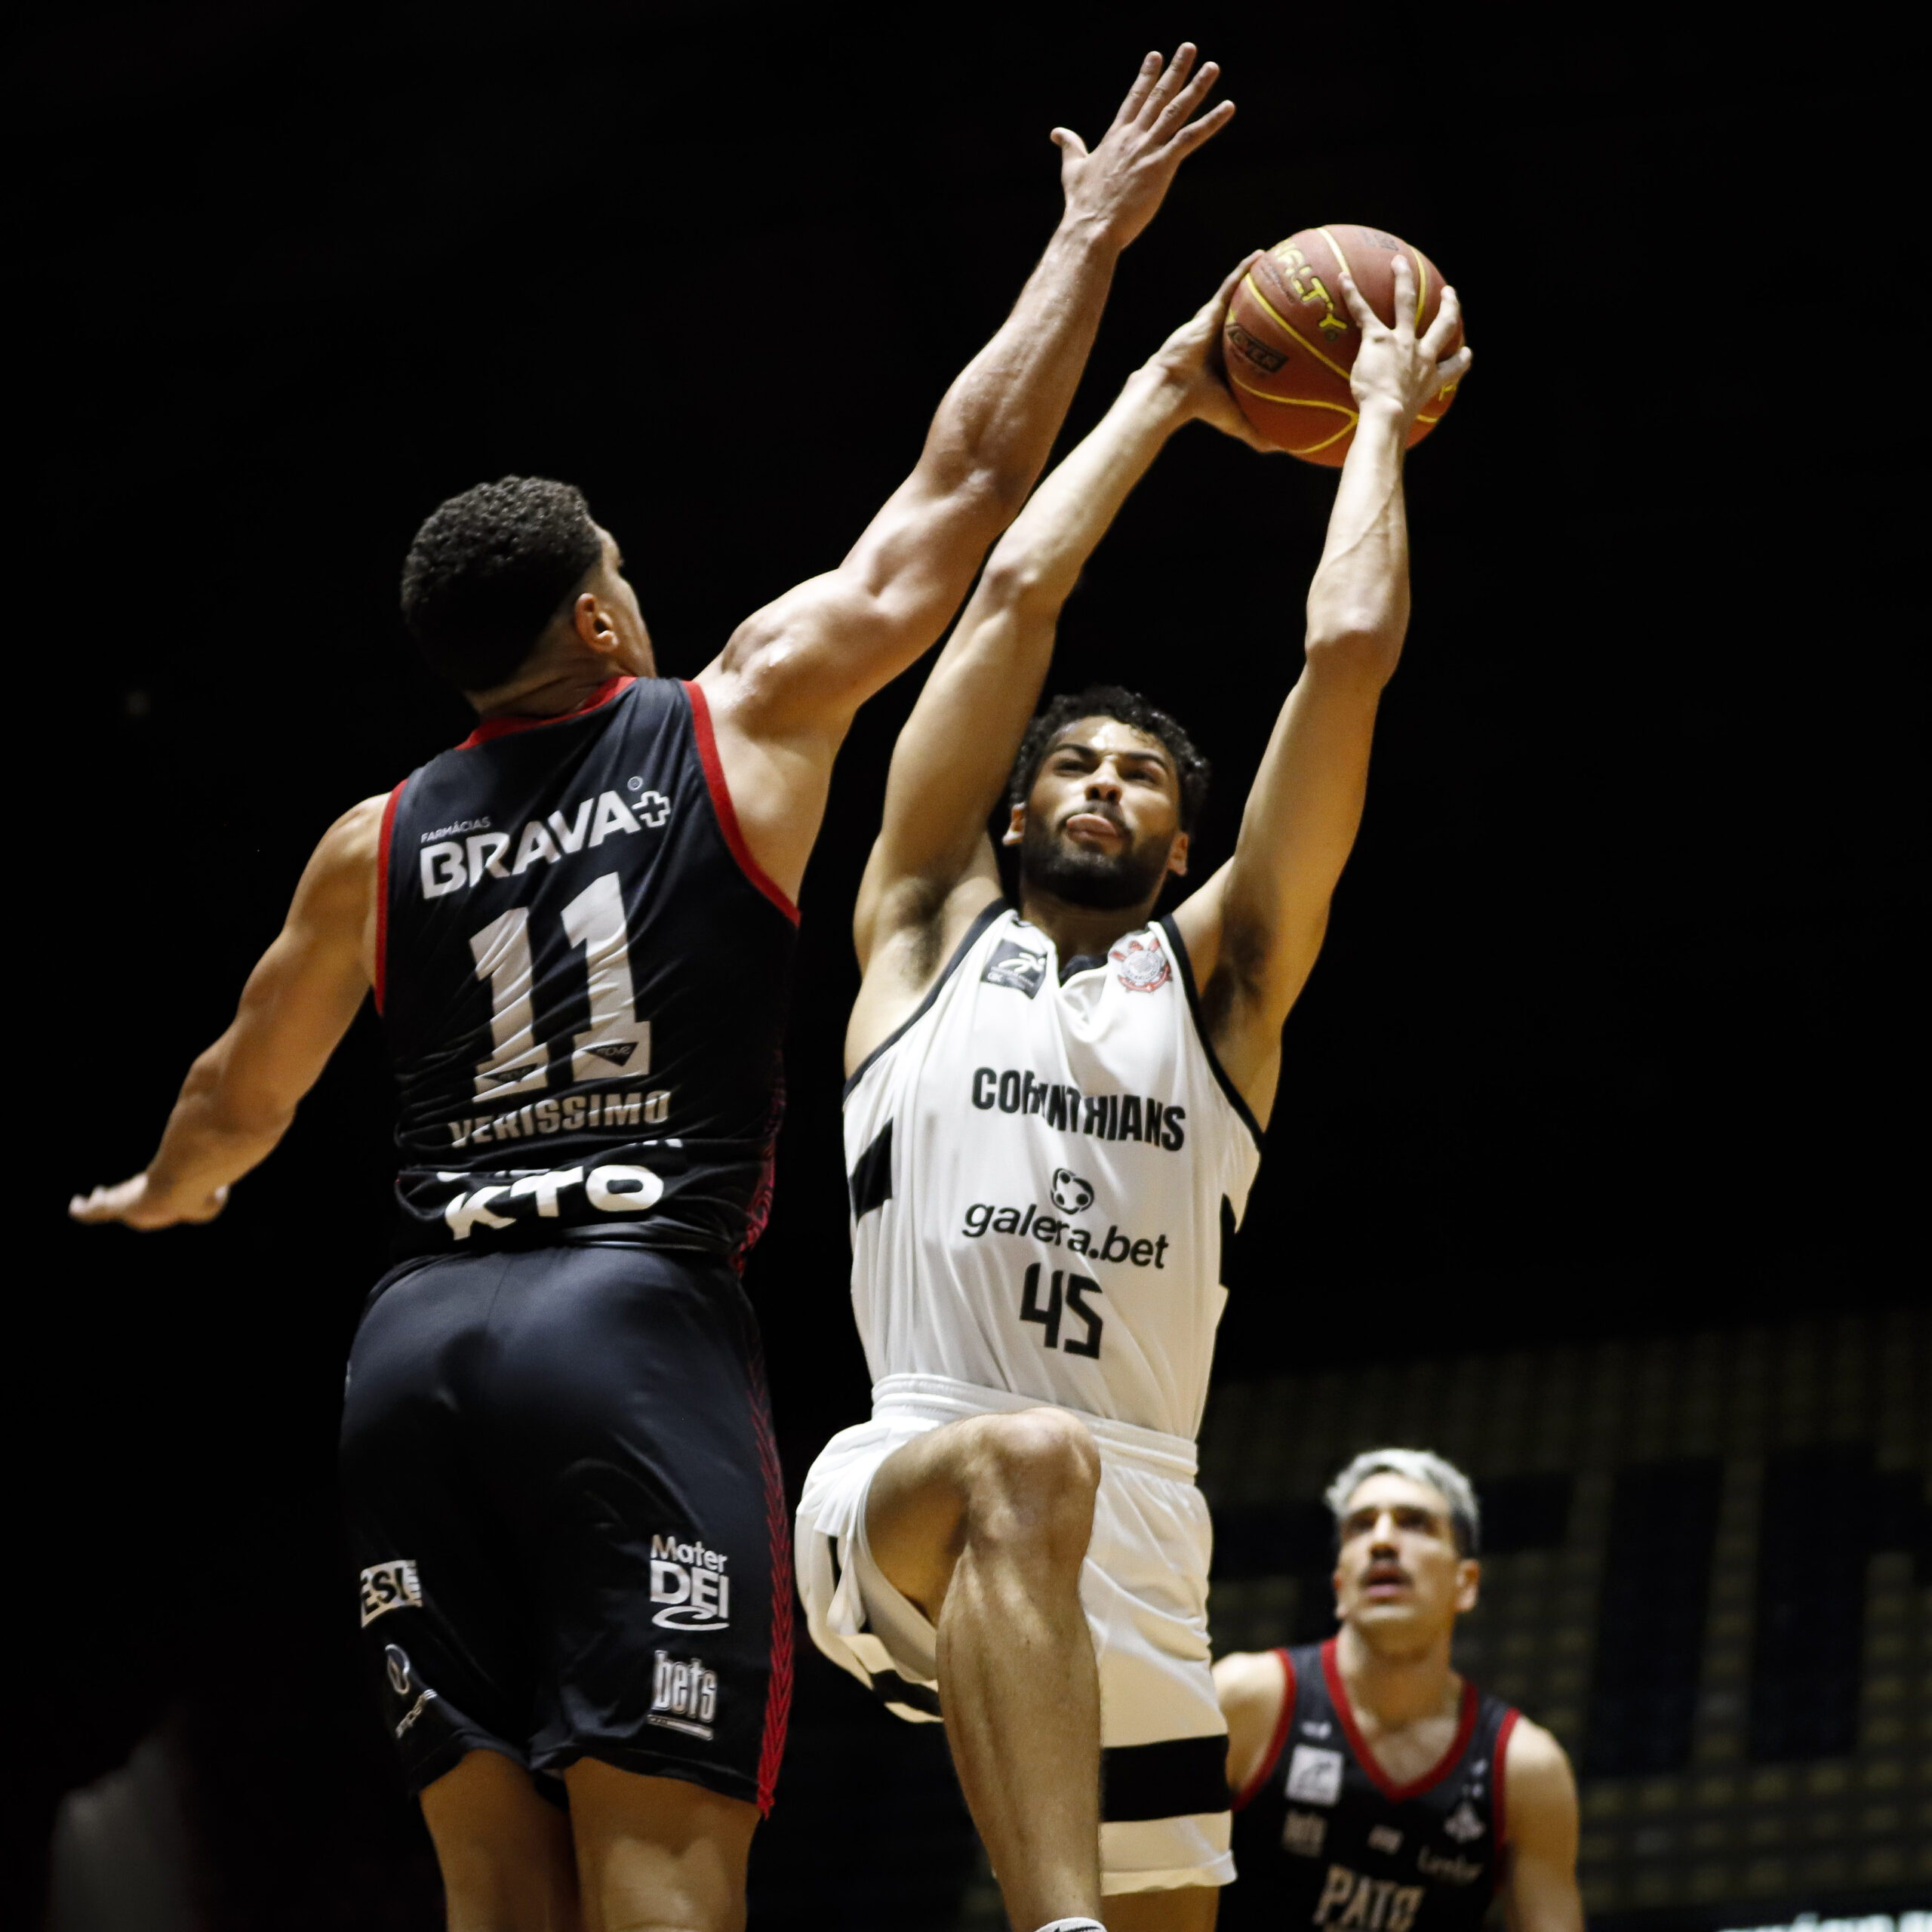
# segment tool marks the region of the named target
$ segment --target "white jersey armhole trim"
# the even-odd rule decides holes
[[[969,952],[993,921],[1012,909],[1003,895],[992,900],[973,921],[951,956],[912,1012],[881,1042],[871,1050],[844,1083],[841,1100],[848,1100],[869,1069],[928,1014],[948,982],[958,970]]]
[[[1252,1110],[1223,1066],[1207,1028],[1187,946],[1173,915],[1168,913],[1155,922],[1166,933],[1180,966],[1181,979],[1195,1031],[1209,1067],[1221,1091],[1251,1136],[1258,1152],[1263,1146],[1263,1132]]]

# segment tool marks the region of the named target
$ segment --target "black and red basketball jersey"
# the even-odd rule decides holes
[[[739,832],[699,688],[672,680],[613,678],[580,711],[557,720],[495,718],[416,771],[390,795],[381,841],[376,989],[399,1089],[398,1192],[408,1251],[459,1251],[581,1238],[615,1239],[740,1261],[761,1230],[768,1205],[771,1155],[782,1109],[781,1037],[797,913],[752,860]]]
[[[1223,1894],[1220,1924],[1225,1931],[1326,1926],[1352,1932],[1476,1932],[1504,1875],[1504,1756],[1517,1712],[1466,1684],[1458,1732],[1443,1758],[1421,1780],[1398,1787],[1380,1770],[1361,1740],[1330,1641],[1280,1652],[1287,1684],[1281,1717],[1265,1761],[1237,1800],[1232,1842],[1238,1877]]]

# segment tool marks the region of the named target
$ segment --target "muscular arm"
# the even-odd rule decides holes
[[[918,996],[966,925],[998,891],[997,867],[986,828],[1050,664],[1060,611],[1089,558],[1128,495],[1176,429],[1199,416],[1236,435],[1247,428],[1210,363],[1228,302],[1245,263],[1131,378],[1100,423],[1050,475],[998,543],[951,639],[935,665],[894,750],[881,832],[869,859],[854,915],[854,941],[866,979],[852,1020],[853,1058],[862,1058],[873,1035],[891,1030],[900,1005]]]
[[[1189,78],[1194,49],[1184,46],[1167,68],[1150,54],[1109,132],[1090,155],[1076,135],[1057,129],[1066,200],[1063,220],[1007,322],[946,392],[915,467],[837,568],[798,586],[746,620],[699,679],[714,714],[720,751],[746,836],[764,868],[787,891],[795,891],[817,833],[835,754],[858,706],[931,646],[958,606],[989,544],[1024,503],[1057,435],[1094,337],[1117,257],[1155,213],[1180,161],[1223,126],[1233,110],[1226,103],[1189,125],[1218,72],[1211,62]]]
[[[1506,1907],[1509,1932],[1583,1932],[1584,1918],[1575,1872],[1579,1833],[1578,1801],[1574,1779],[1565,1753],[1548,1731],[1521,1718],[1512,1730],[1504,1763],[1506,1849],[1508,1858]]]
[[[1212,1669],[1218,1700],[1229,1728],[1226,1774],[1230,1795],[1238,1797],[1258,1774],[1280,1719],[1287,1687],[1280,1655],[1270,1651],[1257,1654],[1233,1654],[1217,1660]]]
[[[229,1186],[272,1152],[353,1019],[374,979],[376,858],[386,798],[375,797],[354,807],[325,835],[303,872],[281,931],[248,977],[232,1023],[192,1065],[153,1158],[141,1174],[69,1204],[74,1218],[88,1222],[121,1220],[143,1230],[212,1219],[224,1205]]]
[[[1364,338],[1352,377],[1360,422],[1343,466],[1324,549],[1307,599],[1304,669],[1280,714],[1246,805],[1233,858],[1177,912],[1199,983],[1215,1048],[1229,1075],[1261,1121],[1269,1116],[1278,1074],[1281,1027],[1312,966],[1324,934],[1331,900],[1358,830],[1379,697],[1399,657],[1409,614],[1407,535],[1401,466],[1408,431],[1422,405],[1467,370],[1468,349],[1440,360],[1460,319],[1453,291],[1444,290],[1437,320],[1419,340],[1413,328],[1414,285],[1404,256],[1397,258],[1395,327],[1384,328],[1348,281],[1344,286]]]

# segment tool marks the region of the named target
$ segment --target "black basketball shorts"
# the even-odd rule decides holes
[[[387,1275],[372,1293],[352,1347],[341,1439],[341,1469],[361,1627],[411,1788],[419,1791],[478,1748],[500,1752],[547,1780],[586,1755],[631,1772],[684,1779],[768,1810],[783,1743],[791,1680],[789,1531],[752,1314],[733,1272],[614,1243],[575,1244],[410,1263]]]

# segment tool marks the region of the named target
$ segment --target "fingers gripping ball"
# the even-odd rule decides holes
[[[1346,267],[1361,294],[1384,322],[1394,321],[1393,263],[1398,253],[1407,254],[1417,285],[1417,331],[1426,331],[1439,308],[1444,278],[1432,263],[1411,245],[1375,228],[1339,223],[1300,231],[1259,259],[1235,291],[1224,328],[1225,367],[1242,412],[1269,442],[1310,463],[1339,468],[1352,440],[1358,416],[1349,378],[1361,340],[1344,299],[1339,278]],[[1418,415],[1407,440],[1412,448],[1441,420],[1455,393],[1452,385],[1432,399]],[[1452,355],[1463,341],[1460,326],[1443,352]]]

